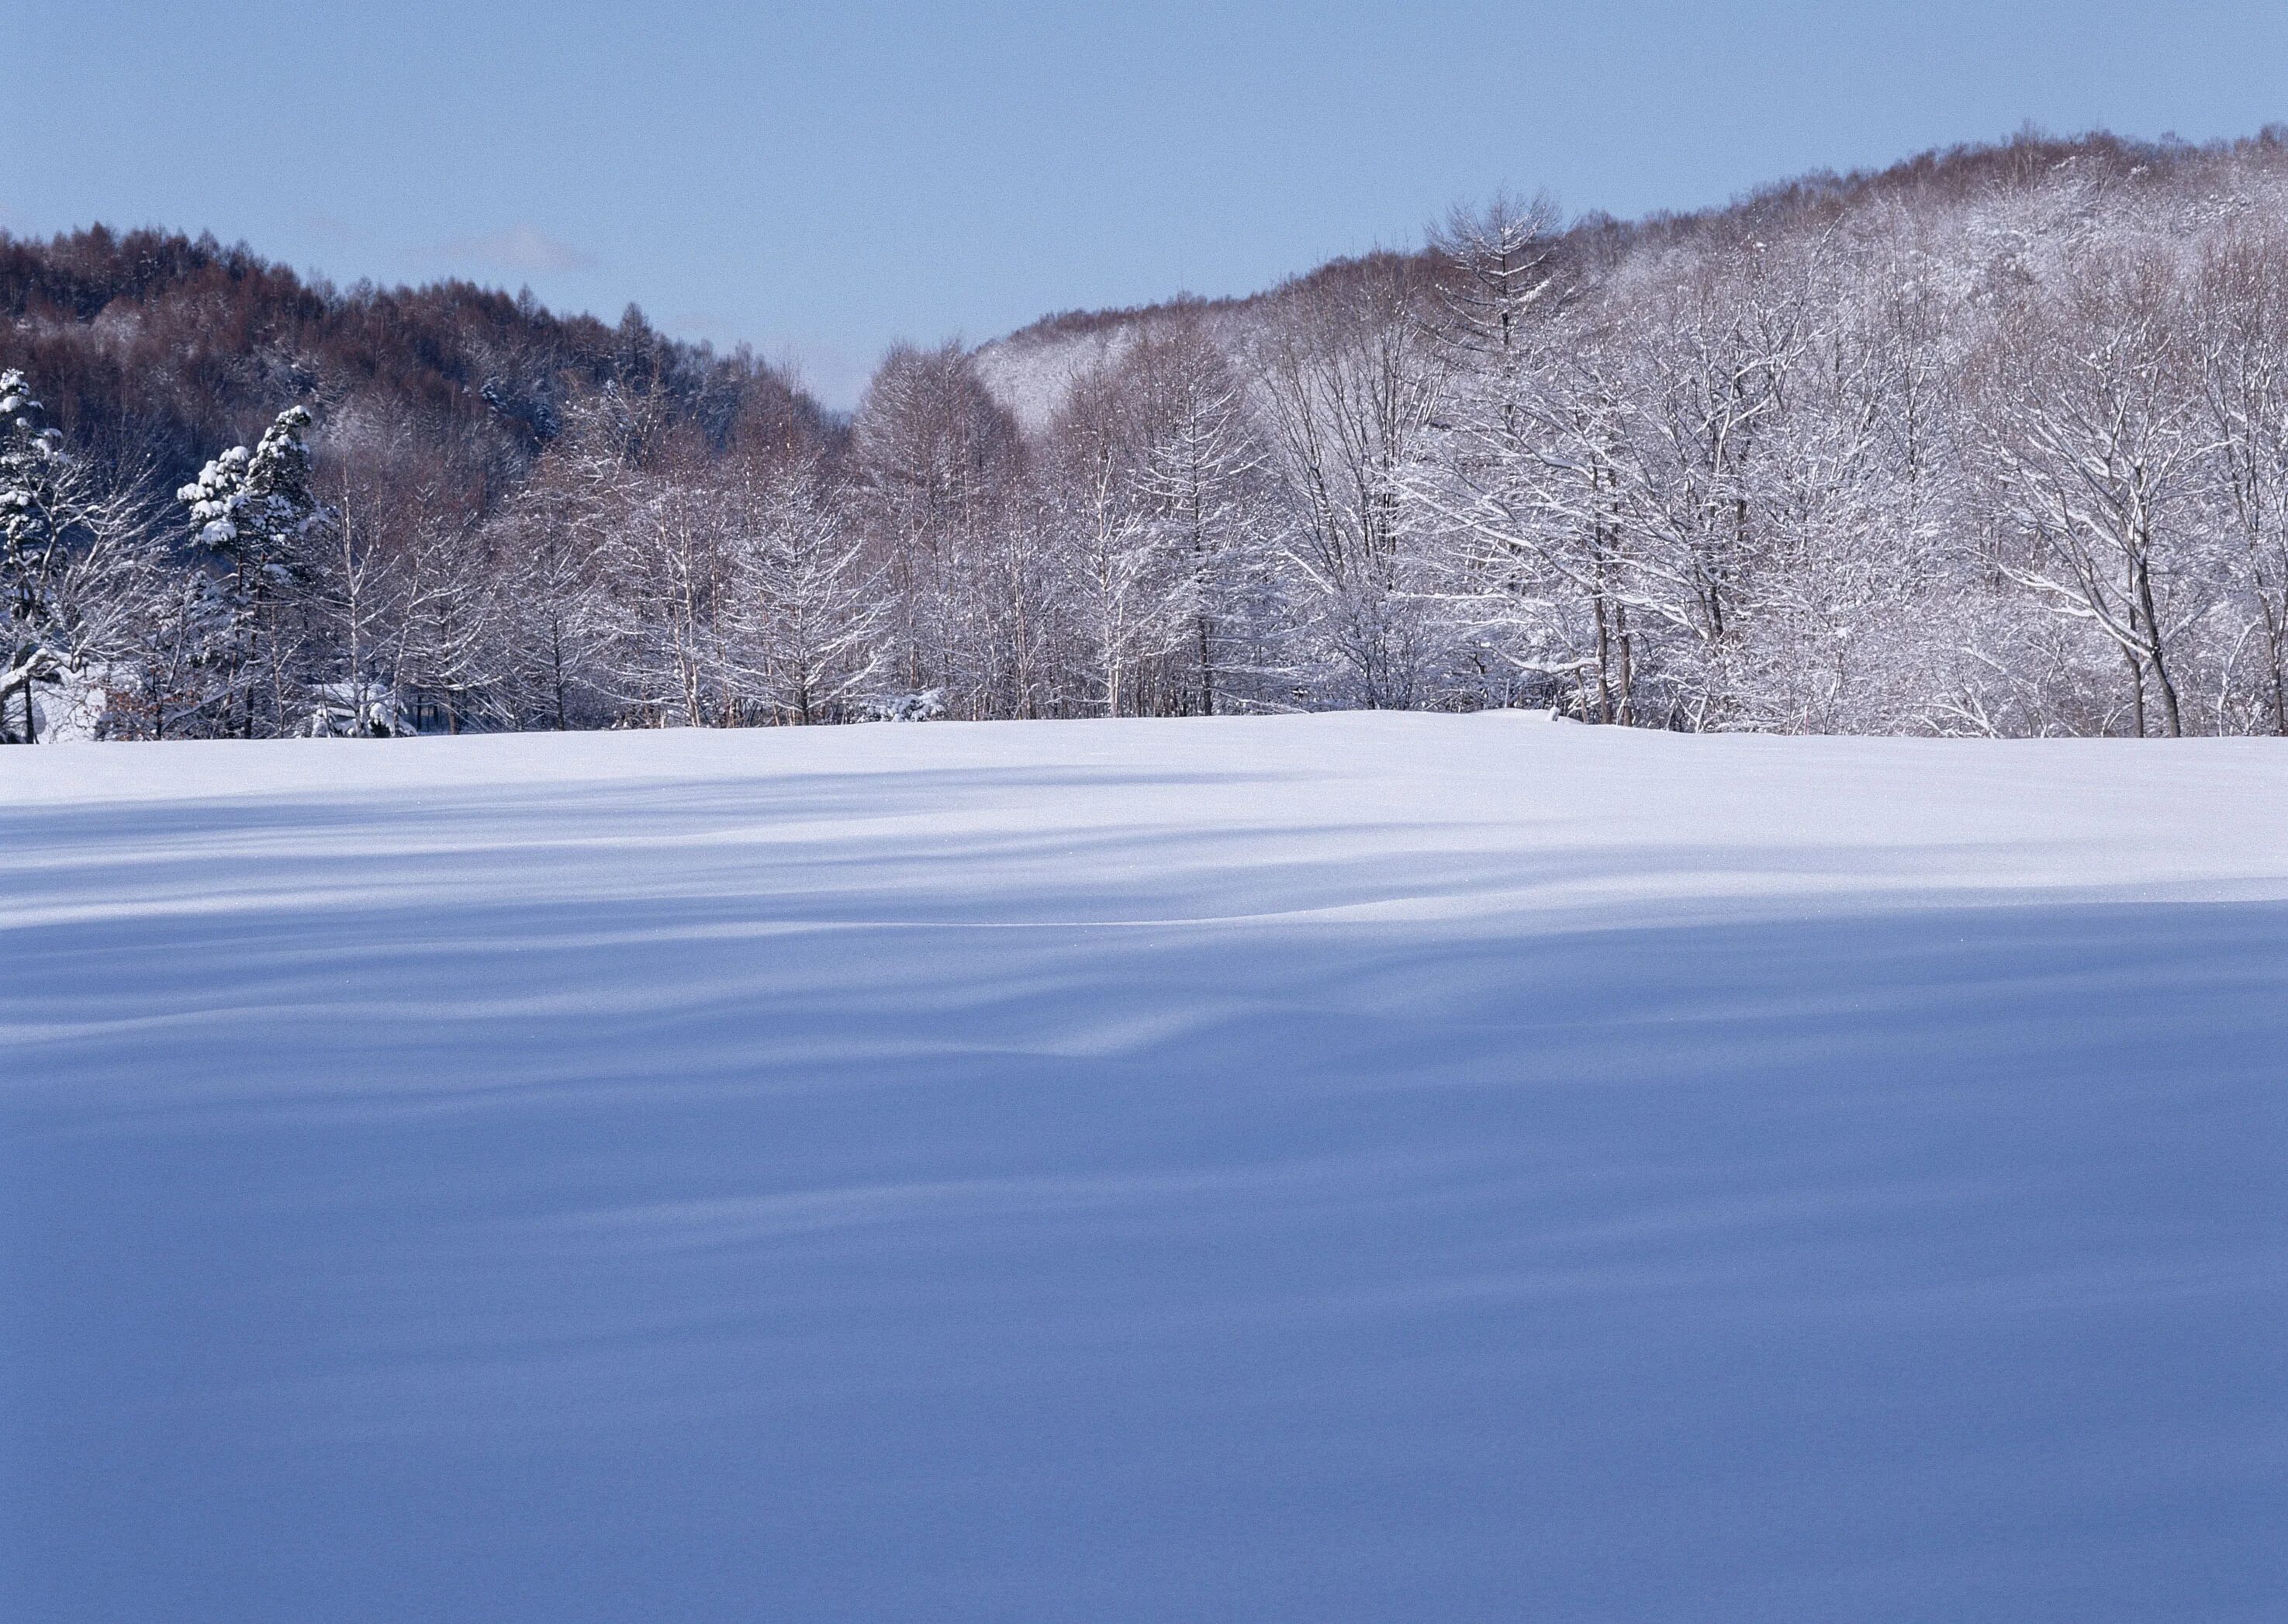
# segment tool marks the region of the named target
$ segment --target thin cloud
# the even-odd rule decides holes
[[[530,224],[520,223],[504,230],[453,239],[440,245],[440,251],[449,259],[519,273],[559,273],[592,269],[599,264],[597,257],[583,249],[544,234]]]

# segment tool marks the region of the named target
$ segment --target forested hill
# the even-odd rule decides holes
[[[884,357],[846,432],[765,368],[663,340],[632,313],[616,329],[465,285],[338,292],[211,242],[101,234],[0,246],[0,511],[16,515],[0,565],[0,738],[279,733],[409,726],[739,725],[880,715],[995,717],[1539,705],[1604,724],[1768,732],[2288,735],[2288,131],[2209,146],[2028,136],[1856,175],[1801,177],[1708,212],[1620,223],[1504,195],[1453,211],[1422,248],[1331,263],[1254,297],[1054,318],[981,348],[896,346]]]
[[[387,458],[455,503],[483,508],[513,484],[560,430],[568,400],[609,385],[654,400],[665,419],[715,449],[816,440],[827,429],[817,405],[745,353],[725,356],[659,335],[632,305],[616,327],[587,315],[557,316],[533,299],[452,280],[417,288],[334,287],[265,260],[248,248],[151,229],[118,233],[101,226],[46,240],[0,236],[0,372],[17,368],[36,380],[48,418],[76,446],[116,464],[144,466],[167,485],[188,479],[224,446],[251,442],[281,408],[308,404],[336,440],[355,439],[360,462]]]
[[[121,233],[100,225],[45,240],[0,234],[0,370],[20,368],[36,381],[48,417],[76,446],[116,466],[146,466],[159,484],[186,480],[220,448],[250,440],[286,405],[312,405],[333,449],[403,464],[406,478],[479,511],[497,503],[561,431],[568,402],[608,386],[647,398],[704,448],[775,452],[832,443],[838,428],[814,400],[743,351],[727,356],[658,334],[632,305],[617,323],[552,313],[531,297],[454,280],[414,288],[338,287],[266,260],[250,248],[150,228]],[[2098,187],[2197,188],[2219,170],[2288,154],[2288,138],[2276,129],[2223,148],[2135,141],[2103,133],[2062,139],[2031,137],[1926,153],[1879,170],[1792,178],[1715,209],[1625,222],[1594,212],[1570,224],[1560,250],[1591,277],[1638,253],[1756,228],[1788,233],[1847,214],[2027,190],[2070,167]],[[1428,264],[1428,250],[1336,260],[1253,296],[1048,315],[977,353],[987,384],[1029,431],[1046,426],[1072,380],[1156,325],[1204,316],[1214,325],[1246,328],[1275,306],[1329,295],[1395,262]]]
[[[2288,178],[2288,125],[2270,125],[2251,137],[2197,146],[2171,138],[2145,141],[2101,131],[2064,138],[2027,130],[2009,139],[1932,149],[1883,167],[1840,172],[1822,170],[1773,182],[1718,206],[1624,220],[1594,210],[1572,219],[1551,245],[1547,267],[1569,285],[1602,285],[1629,261],[1716,252],[1744,240],[1814,240],[1851,223],[1860,234],[1896,238],[1903,251],[1942,252],[1964,220],[1990,215],[2022,253],[2040,236],[2086,234],[2109,222],[2159,213],[2216,218],[2279,214],[2276,194]],[[1235,337],[1277,321],[1282,309],[1342,299],[1347,288],[1393,275],[1435,276],[1440,257],[1434,245],[1335,259],[1251,295],[1204,299],[1188,295],[1134,308],[1058,311],[980,347],[977,362],[993,394],[1030,430],[1046,426],[1077,379],[1119,356],[1141,334],[1200,323]],[[2028,204],[2046,211],[2030,219]]]

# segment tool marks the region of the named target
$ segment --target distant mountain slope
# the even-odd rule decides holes
[[[2197,147],[2171,139],[2146,142],[2100,132],[2062,139],[2029,132],[2007,141],[1934,149],[1877,170],[1810,173],[1761,187],[1721,207],[1625,221],[1594,212],[1575,220],[1565,235],[1565,250],[1584,271],[1610,273],[1629,262],[1736,233],[1782,234],[1887,213],[1931,219],[1982,209],[1987,242],[2014,237],[2021,250],[2064,226],[2085,226],[2097,215],[2133,215],[2140,199],[2191,196],[2216,211],[2244,212],[2265,203],[2288,213],[2288,126],[2275,125],[2249,139]],[[1100,362],[1113,360],[1140,333],[1186,312],[1203,315],[1221,342],[1239,346],[1281,305],[1390,256],[1335,260],[1253,295],[1210,301],[1185,296],[1145,307],[1060,313],[980,346],[976,364],[997,400],[1032,433],[1045,426],[1077,377]]]
[[[414,289],[314,284],[242,247],[153,230],[116,233],[100,226],[47,240],[0,237],[0,368],[22,368],[35,381],[50,417],[75,444],[110,457],[151,461],[163,475],[187,477],[225,444],[250,439],[272,415],[292,402],[319,405],[322,421],[410,451],[422,465],[466,484],[480,499],[516,477],[560,427],[562,407],[572,393],[611,386],[649,396],[716,446],[824,432],[817,405],[746,353],[726,357],[658,335],[633,306],[616,326],[586,315],[557,316],[531,298],[452,281]]]

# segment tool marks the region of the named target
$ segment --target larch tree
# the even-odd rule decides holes
[[[806,462],[782,467],[757,479],[741,490],[739,590],[747,619],[748,685],[768,719],[798,725],[846,718],[863,709],[874,689],[886,654],[880,635],[885,616],[878,573],[865,563],[864,546],[815,465]]]
[[[1147,335],[1123,360],[1126,385],[1140,400],[1143,445],[1134,482],[1173,575],[1172,617],[1184,667],[1184,707],[1209,715],[1238,707],[1266,671],[1270,575],[1265,503],[1269,453],[1248,409],[1244,386],[1196,313],[1186,311],[1164,330]]]

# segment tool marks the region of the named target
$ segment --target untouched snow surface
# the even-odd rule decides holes
[[[12,1620],[2249,1620],[2283,1616],[2288,1462],[2288,749],[2268,744],[1677,739],[1493,714],[70,749],[0,752],[0,1612]]]

